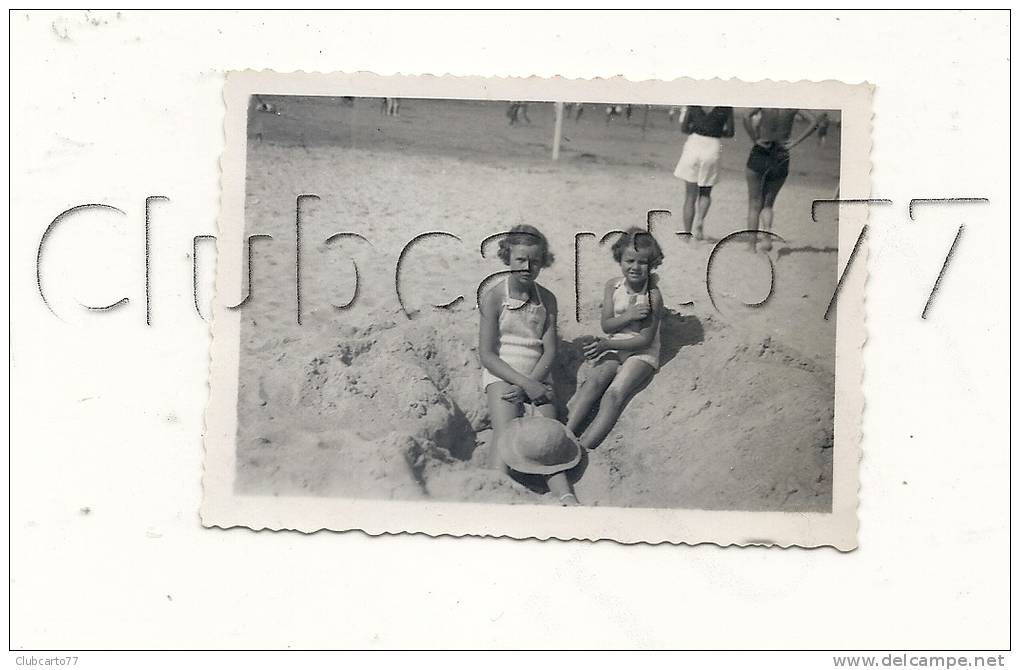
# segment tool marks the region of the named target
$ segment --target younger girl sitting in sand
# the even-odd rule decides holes
[[[661,295],[651,273],[664,259],[661,248],[652,235],[642,229],[634,227],[626,231],[612,247],[613,259],[619,263],[623,277],[611,278],[605,285],[601,322],[602,330],[609,335],[608,339],[596,338],[584,347],[585,357],[595,362],[593,370],[569,403],[568,429],[579,436],[581,444],[589,450],[598,446],[614,426],[630,396],[653,376],[659,366],[660,337],[659,328],[663,307]],[[599,411],[583,433],[578,433],[597,402]]]
[[[505,467],[498,450],[499,438],[511,421],[521,415],[525,401],[532,404],[539,415],[556,419],[549,374],[556,354],[557,340],[556,326],[557,302],[554,295],[535,281],[542,270],[554,261],[545,236],[532,225],[516,225],[500,241],[498,255],[509,268],[505,281],[499,282],[486,291],[480,300],[479,354],[483,370],[483,381],[493,428],[489,465],[496,470]],[[564,470],[547,475],[549,491],[564,505],[578,504]]]

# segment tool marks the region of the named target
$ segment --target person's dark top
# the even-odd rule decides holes
[[[719,106],[713,108],[711,112],[706,113],[701,106],[690,106],[684,122],[684,131],[690,134],[695,134],[708,137],[719,138],[723,137],[726,130],[732,133],[733,125],[733,107]]]

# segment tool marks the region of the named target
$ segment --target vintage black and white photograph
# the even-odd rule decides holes
[[[836,291],[862,220],[828,202],[848,190],[867,198],[869,91],[834,83],[749,86],[733,82],[673,84],[651,94],[620,81],[589,87],[549,82],[531,98],[520,81],[514,96],[448,96],[435,79],[401,87],[339,86],[329,92],[287,75],[244,73],[228,82],[228,116],[206,471],[206,523],[310,529],[321,527],[522,535],[523,513],[556,525],[535,536],[854,545],[863,270]],[[677,513],[672,531],[641,533],[642,509]],[[399,524],[362,525],[363,511]],[[515,510],[517,525],[498,526],[504,509]],[[408,504],[440,525],[412,521]],[[818,528],[839,517],[841,531],[827,535]],[[685,512],[703,529],[685,535]],[[258,516],[278,504],[294,514]],[[801,531],[771,532],[786,519]]]

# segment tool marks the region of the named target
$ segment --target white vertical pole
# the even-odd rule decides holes
[[[555,105],[555,114],[556,112],[552,153],[552,160],[556,161],[559,157],[562,132],[562,127],[564,104],[563,102],[556,102]]]

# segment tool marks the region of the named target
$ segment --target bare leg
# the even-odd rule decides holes
[[[622,364],[615,378],[602,397],[598,413],[595,418],[582,435],[580,439],[582,445],[587,449],[592,449],[598,446],[612,429],[621,414],[625,403],[633,392],[637,388],[654,374],[654,369],[649,364],[631,357]]]
[[[761,218],[761,229],[770,232],[772,231],[773,223],[773,210],[775,201],[778,194],[785,182],[786,176],[774,178],[765,178],[763,190],[763,205],[760,216]],[[772,241],[771,237],[765,237],[762,241],[761,246],[763,250],[768,251],[772,249]]]
[[[546,482],[551,494],[555,497],[560,504],[566,506],[575,506],[579,504],[568,478],[566,472],[560,472],[547,477]],[[540,406],[536,409],[537,413],[548,418],[556,419],[556,408],[553,402]]]
[[[748,189],[748,206],[747,229],[755,231],[759,230],[759,220],[763,205],[763,179],[760,174],[748,168],[745,173]],[[757,236],[752,236],[749,246],[753,252],[756,247]]]
[[[566,426],[573,434],[577,435],[592,409],[602,396],[614,378],[621,364],[615,359],[604,359],[596,364],[591,374],[576,391],[571,401]]]
[[[704,222],[711,204],[711,196],[712,186],[699,186],[695,213],[693,225],[693,233],[696,240],[703,240],[703,234]]]
[[[493,432],[490,441],[490,451],[487,465],[491,469],[505,471],[505,466],[500,457],[497,449],[498,439],[509,423],[519,415],[521,407],[516,404],[503,400],[501,396],[507,392],[511,386],[505,382],[500,381],[489,384],[486,389],[488,405]]]
[[[565,472],[560,472],[547,477],[547,485],[551,494],[555,497],[560,504],[564,506],[577,506],[579,503],[575,495]]]
[[[685,196],[683,208],[683,232],[688,233],[692,232],[692,227],[694,222],[695,216],[696,203],[698,198],[698,187],[696,183],[685,181]]]

